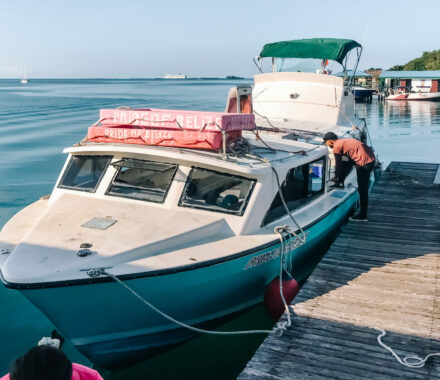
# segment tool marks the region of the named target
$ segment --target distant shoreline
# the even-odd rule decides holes
[[[98,77],[96,78],[92,77],[88,78],[31,78],[30,81],[41,80],[149,80],[172,81],[180,81],[182,82],[190,80],[222,80],[226,81],[237,80],[253,80],[252,76],[248,78],[242,77],[190,77],[183,79],[172,79],[159,77],[151,78],[143,77],[123,78],[109,77],[111,78]],[[20,82],[21,78],[0,78],[0,80],[15,81]]]

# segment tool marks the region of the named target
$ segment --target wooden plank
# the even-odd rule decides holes
[[[268,336],[242,373],[240,379],[260,378],[265,379],[390,379],[421,379],[440,378],[440,360],[430,360],[425,367],[418,369],[406,368],[397,363],[390,353],[375,342],[379,331],[370,327],[385,328],[388,332],[384,340],[398,352],[423,356],[432,352],[440,352],[440,186],[433,184],[440,170],[438,164],[424,164],[392,162],[388,170],[376,184],[370,194],[369,223],[348,222],[303,287],[291,306],[295,313],[292,325],[282,337]]]

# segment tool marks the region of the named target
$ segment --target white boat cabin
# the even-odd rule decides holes
[[[3,272],[10,282],[23,282],[54,281],[58,279],[75,278],[84,267],[102,267],[118,265],[118,272],[127,273],[186,265],[196,261],[212,260],[273,241],[275,226],[289,223],[289,216],[282,204],[274,171],[278,174],[282,192],[289,209],[301,226],[307,226],[335,207],[356,190],[348,184],[355,178],[346,178],[346,189],[327,192],[328,166],[328,152],[327,147],[265,136],[264,141],[270,149],[249,133],[250,153],[246,156],[229,155],[225,161],[218,153],[187,149],[121,144],[84,143],[65,150],[69,155],[51,195],[25,208],[7,223],[0,234],[0,240],[9,251],[15,250]],[[86,248],[85,255],[91,254],[84,262],[80,250]],[[45,265],[44,260],[52,260],[51,265]],[[304,150],[305,154],[290,153]],[[29,264],[22,268],[23,259]]]

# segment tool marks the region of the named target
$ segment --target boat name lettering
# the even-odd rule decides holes
[[[133,129],[127,129],[107,128],[104,133],[106,137],[122,140],[132,138],[155,139],[165,139],[169,140],[173,139],[173,135],[171,131],[165,130],[155,130]]]
[[[177,131],[164,129],[160,130],[142,129],[114,128],[106,128],[104,131],[104,136],[111,139],[118,140],[140,139],[148,143],[152,143],[157,142],[164,140],[175,140],[176,136],[173,134]],[[205,141],[207,137],[203,132],[195,131],[189,131],[183,130],[180,139],[193,142],[198,141]]]
[[[277,248],[262,254],[253,257],[249,260],[244,269],[246,270],[263,264],[273,260],[280,256],[281,248],[277,246]],[[285,243],[285,251],[290,252],[304,244],[304,242],[297,238],[295,238]],[[305,238],[307,238],[308,232],[305,233]]]
[[[215,117],[210,115],[202,116],[187,114],[173,114],[149,112],[123,111],[115,111],[113,114],[113,122],[116,124],[128,125],[129,124],[142,126],[161,127],[166,127],[175,128],[177,123],[184,128],[193,129],[200,129],[207,125],[216,123],[221,125],[222,119],[220,116]],[[238,120],[242,121],[239,117]]]

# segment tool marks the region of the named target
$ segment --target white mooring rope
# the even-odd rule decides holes
[[[143,303],[161,316],[175,324],[192,331],[200,333],[215,335],[234,335],[257,334],[273,334],[277,336],[281,336],[287,327],[291,325],[289,308],[282,294],[282,286],[280,285],[281,296],[287,313],[288,313],[288,322],[277,322],[273,330],[252,330],[230,331],[218,331],[202,329],[189,325],[174,318],[164,312],[149,302],[115,275],[106,271],[102,271],[101,273],[108,276],[126,289]],[[284,247],[284,238],[280,253],[280,277],[282,274],[285,248]]]
[[[198,328],[187,324],[172,317],[152,304],[130,287],[115,275],[104,270],[100,273],[111,278],[127,290],[144,304],[163,317],[173,323],[186,329],[200,333],[215,335],[234,335],[257,334],[273,334],[276,336],[281,336],[287,328],[291,326],[291,317],[289,307],[283,295],[282,278],[283,270],[287,271],[289,263],[289,256],[288,247],[286,243],[286,238],[283,234],[283,232],[287,232],[287,240],[289,240],[293,232],[288,225],[275,227],[274,232],[278,234],[280,238],[280,295],[285,308],[285,314],[287,314],[287,321],[278,321],[274,328],[271,330],[251,330],[229,331],[217,331]],[[296,240],[299,236],[295,236]]]
[[[203,329],[192,326],[178,320],[172,317],[159,309],[153,305],[135,291],[121,280],[115,275],[107,272],[102,273],[106,274],[126,289],[143,303],[160,315],[171,322],[186,329],[200,333],[215,335],[230,335],[253,334],[266,334],[273,333],[273,330],[258,330],[236,331],[216,331]]]
[[[382,333],[378,335],[377,340],[380,346],[381,346],[390,352],[396,359],[400,364],[410,368],[422,368],[430,357],[440,356],[440,353],[433,353],[426,355],[424,359],[421,358],[415,355],[409,355],[401,359],[391,347],[382,342],[382,337],[386,336],[386,330],[379,328],[375,328]]]

